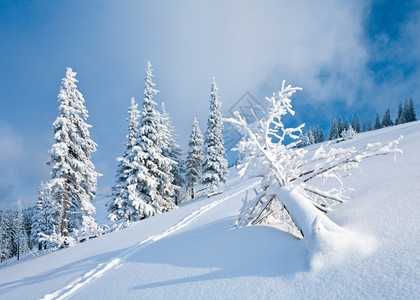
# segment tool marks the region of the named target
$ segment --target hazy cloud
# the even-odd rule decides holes
[[[14,205],[20,198],[24,206],[34,205],[36,201],[37,188],[41,179],[48,180],[48,169],[45,165],[47,154],[40,149],[41,139],[34,137],[26,137],[20,134],[9,125],[2,123],[0,126],[0,168],[1,172],[0,181],[0,206]]]
[[[186,146],[194,117],[198,118],[202,131],[206,126],[211,79],[214,75],[220,87],[222,109],[225,113],[247,90],[259,100],[279,89],[283,79],[304,89],[297,97],[309,110],[317,109],[325,115],[317,118],[329,122],[344,111],[349,114],[365,112],[364,120],[373,119],[375,109],[380,112],[389,106],[392,113],[397,101],[407,97],[420,98],[418,85],[420,58],[419,28],[420,24],[419,11],[412,11],[398,29],[399,36],[383,31],[372,37],[365,28],[374,4],[368,1],[220,1],[158,1],[113,1],[50,3],[43,9],[30,2],[14,8],[15,13],[5,16],[0,36],[5,41],[0,49],[1,57],[7,57],[0,72],[2,86],[0,94],[8,102],[0,117],[12,127],[1,127],[0,136],[0,187],[7,193],[15,196],[30,195],[35,200],[38,181],[48,179],[47,152],[52,142],[51,124],[57,115],[57,96],[60,80],[64,75],[66,65],[72,67],[78,74],[80,92],[84,94],[90,115],[88,122],[93,125],[91,134],[99,149],[92,157],[98,171],[104,174],[97,187],[102,192],[114,183],[115,157],[122,155],[127,126],[125,121],[130,98],[134,96],[139,103],[143,98],[145,62],[150,59],[155,69],[155,81],[160,92],[155,100],[164,101],[173,121],[182,146]],[[299,117],[306,122],[315,116],[304,110]],[[61,22],[71,14],[73,22]],[[382,15],[373,21],[382,24]]]

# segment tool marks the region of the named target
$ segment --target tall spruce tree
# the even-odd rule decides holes
[[[153,207],[153,211],[148,211],[139,216],[141,218],[171,210],[176,207],[173,199],[175,188],[173,184],[173,176],[171,172],[173,161],[162,154],[162,150],[165,146],[163,131],[160,113],[155,109],[156,103],[153,98],[158,92],[154,87],[155,85],[152,80],[153,76],[152,67],[148,60],[146,71],[145,86],[141,117],[141,121],[139,125],[138,136],[135,146],[133,148],[133,154],[135,158],[136,171],[133,175],[136,179],[136,188],[142,200]]]
[[[171,165],[171,172],[173,176],[173,180],[172,183],[175,188],[174,195],[175,204],[177,204],[181,194],[181,189],[184,184],[184,179],[182,174],[184,171],[184,163],[182,157],[182,151],[180,146],[177,141],[174,128],[169,114],[167,113],[165,104],[162,101],[161,108],[161,125],[163,125],[163,134],[165,135],[163,140],[165,145],[162,150],[162,154],[173,161]]]
[[[397,125],[402,124],[406,122],[403,108],[402,103],[402,101],[399,101],[398,108],[397,116],[395,121],[395,125]]]
[[[4,211],[0,211],[0,262],[2,262],[12,257],[12,252],[13,238],[11,230],[11,227],[12,223],[10,219],[10,212]]]
[[[34,207],[30,207],[24,210],[23,211],[23,223],[25,230],[25,231],[27,238],[28,248],[31,249],[33,248],[34,244],[31,237],[32,221],[34,214]]]
[[[29,250],[29,249],[27,233],[24,224],[24,218],[20,201],[18,203],[18,208],[16,213],[14,222],[15,224],[15,234],[14,243],[15,241],[17,260],[21,259],[20,258],[20,255],[30,251]]]
[[[195,117],[189,141],[189,149],[187,154],[186,163],[186,187],[190,194],[192,199],[195,197],[195,185],[200,182],[202,176],[201,171],[201,165],[204,159],[203,152],[203,137],[200,130],[198,122]]]
[[[302,133],[299,134],[299,139],[297,144],[297,148],[302,148],[307,146],[310,145],[310,141],[308,136],[306,132],[305,134]]]
[[[404,118],[406,122],[412,122],[417,120],[415,110],[414,103],[412,99],[410,97],[410,100],[406,100],[403,113],[404,114]]]
[[[348,119],[346,118],[344,126],[344,130],[342,131],[348,131],[349,130],[351,125],[349,123]],[[340,135],[342,133],[341,131]]]
[[[95,208],[91,202],[95,197],[97,181],[100,174],[96,172],[93,164],[91,161],[91,153],[96,151],[96,144],[91,140],[89,130],[91,126],[84,122],[88,116],[88,112],[84,105],[85,100],[82,95],[78,90],[76,84],[78,82],[75,78],[76,74],[71,68],[67,68],[66,77],[62,79],[62,83],[58,97],[60,103],[59,108],[59,115],[53,124],[55,141],[50,152],[50,158],[48,163],[52,168],[52,177],[51,182],[52,196],[55,201],[60,204],[61,208],[60,235],[65,237],[69,234],[73,237],[82,238],[79,230],[83,232],[95,230],[97,226],[92,216],[95,212]]]
[[[386,127],[393,126],[393,122],[391,118],[390,111],[390,110],[388,107],[385,111],[382,121],[382,127]]]
[[[356,123],[355,127],[356,125],[355,129],[357,133],[363,132],[362,131],[361,124],[359,115],[357,113],[356,118]]]
[[[333,123],[330,129],[330,133],[329,140],[331,140],[339,138],[340,135],[339,128],[337,121],[334,118]]]
[[[371,131],[372,129],[372,125],[371,121],[368,121],[367,130],[367,131]]]
[[[210,194],[211,193],[222,191],[226,184],[228,172],[227,167],[226,152],[224,146],[224,142],[222,134],[223,126],[222,115],[220,111],[221,103],[219,100],[218,91],[218,87],[214,78],[213,77],[210,96],[210,111],[207,124],[207,129],[205,134],[204,149],[203,173],[202,180],[203,184],[205,184]]]
[[[308,138],[309,142],[311,145],[316,143],[315,138],[313,132],[313,131],[311,128],[306,134]]]
[[[410,119],[413,123],[413,121],[417,121],[417,117],[416,115],[414,103],[413,99],[410,98],[409,103],[409,109]]]
[[[344,124],[343,120],[341,116],[339,117],[338,126],[338,137],[340,137],[342,132],[346,129],[345,126],[345,122]]]
[[[319,141],[320,143],[325,141],[325,139],[324,135],[323,130],[320,130]]]
[[[125,151],[123,157],[117,158],[118,164],[116,178],[116,182],[113,188],[113,196],[108,205],[108,209],[109,213],[108,218],[113,221],[115,221],[123,219],[127,221],[136,221],[155,214],[155,209],[151,206],[150,202],[141,195],[138,189],[139,178],[148,176],[146,171],[138,156],[139,150],[137,143],[140,112],[138,110],[138,106],[134,98],[131,98],[131,104],[128,111],[129,113],[127,120],[129,124],[128,129],[127,141],[125,143]]]
[[[52,200],[51,188],[49,183],[43,183],[42,181],[39,190],[38,199],[34,214],[32,218],[31,238],[34,244],[37,245],[39,250],[46,249],[50,245],[44,240],[42,238],[43,235],[48,236],[52,235],[56,230],[60,228],[61,207],[58,202]]]
[[[376,115],[374,127],[375,131],[376,129],[380,129],[382,126],[380,120],[379,115],[377,112]]]

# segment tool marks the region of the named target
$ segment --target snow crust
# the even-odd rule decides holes
[[[336,207],[328,216],[334,222],[334,226],[319,218],[311,224],[316,230],[314,237],[301,240],[271,227],[257,226],[234,229],[234,223],[246,193],[253,193],[253,186],[258,185],[258,179],[243,181],[232,171],[225,193],[208,198],[202,198],[183,204],[179,209],[141,221],[129,228],[108,234],[51,254],[37,253],[35,258],[29,255],[18,262],[12,261],[0,266],[0,299],[235,299],[416,299],[420,293],[420,232],[419,196],[420,192],[420,161],[417,154],[420,144],[420,122],[414,122],[356,135],[353,139],[340,143],[340,147],[354,146],[358,148],[368,143],[385,142],[404,136],[400,143],[403,154],[397,156],[396,162],[390,157],[376,157],[362,162],[360,170],[353,170],[352,176],[344,177],[345,184],[355,189],[349,201]],[[95,205],[107,202],[104,198],[96,200]],[[313,151],[319,146],[310,146],[308,151]],[[98,214],[107,210],[98,207]],[[106,218],[97,216],[98,221]]]

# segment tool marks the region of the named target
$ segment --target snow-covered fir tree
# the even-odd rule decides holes
[[[220,111],[221,105],[218,94],[218,87],[214,78],[211,85],[210,102],[210,111],[207,124],[207,129],[205,133],[204,150],[204,160],[202,166],[203,173],[202,177],[202,181],[208,190],[209,193],[213,193],[222,191],[226,185],[228,172],[227,168],[228,164],[226,158],[226,151],[224,147],[224,142],[222,133],[223,131],[223,124],[222,115]]]
[[[417,120],[414,104],[413,100],[410,97],[410,100],[406,100],[405,103],[403,114],[406,122],[412,122]]]
[[[404,112],[402,104],[402,101],[399,101],[397,115],[395,122],[395,125],[402,124],[406,122],[405,119]]]
[[[372,125],[371,121],[368,121],[367,130],[367,131],[371,131],[372,129]]]
[[[340,115],[338,123],[338,137],[340,136],[342,132],[346,129],[345,124],[342,117]]]
[[[315,138],[315,143],[317,143],[324,142],[325,140],[324,135],[322,129],[321,131],[318,124],[313,130],[314,140]]]
[[[34,244],[31,237],[32,221],[34,213],[34,207],[30,207],[24,210],[23,211],[23,226],[24,226],[27,238],[28,248],[31,249],[33,248]]]
[[[409,106],[410,118],[411,122],[416,121],[417,121],[417,116],[415,110],[414,102],[413,99],[410,98],[409,102]]]
[[[143,158],[144,165],[148,170],[152,178],[156,185],[156,191],[149,194],[156,209],[157,213],[169,211],[176,207],[174,203],[173,198],[175,191],[175,187],[173,184],[173,176],[171,172],[174,161],[164,156],[162,149],[166,146],[165,135],[164,136],[165,129],[161,122],[161,114],[155,109],[156,103],[152,98],[158,91],[153,88],[155,85],[152,80],[153,76],[152,67],[149,60],[146,69],[145,88],[143,102],[143,107],[139,131],[138,146],[140,147]]]
[[[16,215],[14,222],[16,227],[14,240],[16,249],[17,260],[21,259],[20,258],[20,255],[29,252],[29,247],[28,242],[29,244],[27,233],[24,224],[24,217],[22,211],[22,207],[20,201],[18,203],[18,207]]]
[[[310,145],[315,144],[315,138],[313,132],[313,131],[311,128],[306,134],[309,140],[309,143],[312,144]]]
[[[298,142],[297,145],[298,148],[302,148],[307,146],[310,145],[310,141],[307,134],[300,133],[299,136]]]
[[[173,176],[171,173],[171,169],[174,162],[162,154],[162,150],[165,145],[160,113],[155,109],[156,103],[153,98],[158,92],[154,87],[155,85],[152,80],[153,76],[151,63],[149,61],[146,68],[145,87],[141,115],[141,119],[138,130],[136,141],[132,151],[132,170],[129,176],[130,184],[128,188],[132,190],[135,195],[137,210],[137,214],[132,214],[132,219],[138,220],[171,210],[176,207],[173,198],[175,188],[173,184]]]
[[[13,219],[11,219],[11,212],[9,211],[0,211],[0,262],[2,262],[12,257],[13,245],[13,240],[14,234],[12,230]]]
[[[320,143],[325,141],[325,139],[324,134],[322,129],[320,132],[319,139],[319,141]]]
[[[359,115],[357,113],[356,118],[356,125],[355,125],[356,127],[354,128],[357,133],[358,133],[362,132],[361,123]]]
[[[403,101],[399,101],[398,108],[397,116],[395,121],[395,125],[402,124],[409,122],[416,121],[417,119],[413,100],[410,97],[410,100],[406,100],[403,107],[402,102]]]
[[[312,131],[312,134],[314,138],[314,143],[318,143],[319,141],[319,126],[317,126],[315,127],[311,129],[311,128],[310,126],[310,131]]]
[[[125,143],[125,151],[123,157],[117,158],[118,164],[116,178],[116,182],[113,188],[112,198],[108,205],[108,209],[109,213],[108,218],[113,221],[124,219],[128,221],[135,221],[155,214],[155,209],[151,206],[150,201],[141,196],[138,187],[140,177],[147,177],[147,173],[145,168],[138,157],[139,149],[137,145],[139,120],[140,114],[138,110],[138,105],[132,97],[131,104],[129,108],[128,129],[127,141]]]
[[[337,139],[339,136],[340,135],[339,128],[337,121],[334,118],[333,123],[330,130],[330,135],[329,140]]]
[[[41,182],[38,197],[37,204],[35,208],[35,212],[32,218],[31,238],[33,242],[37,246],[39,250],[44,249],[55,246],[56,245],[48,245],[46,241],[41,236],[51,236],[54,232],[60,228],[61,205],[57,202],[53,200],[52,195],[50,184]]]
[[[377,112],[376,114],[374,127],[375,131],[376,129],[380,129],[382,126],[380,120],[379,115]]]
[[[44,231],[42,222],[42,218],[40,217],[43,211],[44,205],[44,196],[45,186],[43,182],[41,182],[39,189],[37,203],[35,207],[35,212],[32,219],[31,238],[33,242],[37,246],[39,250],[44,249],[43,244],[39,239],[40,237],[38,233],[40,233]]]
[[[349,123],[348,119],[346,118],[344,126],[344,128],[340,133],[340,137],[341,135],[341,133],[345,130],[349,130],[349,129],[351,125]]]
[[[382,121],[381,125],[382,127],[386,127],[393,126],[393,122],[391,118],[390,111],[390,110],[388,107],[385,111]]]
[[[90,126],[85,121],[88,116],[88,112],[84,105],[85,101],[82,94],[78,90],[76,84],[77,83],[76,74],[71,68],[67,68],[66,77],[62,79],[62,83],[58,97],[60,103],[59,108],[59,115],[53,124],[54,134],[54,143],[50,152],[50,158],[48,163],[52,168],[52,178],[50,182],[53,200],[57,202],[61,207],[60,236],[68,236],[77,240],[89,238],[88,236],[83,236],[83,232],[97,231],[97,226],[94,220],[93,216],[95,209],[91,202],[95,197],[97,181],[100,174],[96,172],[93,164],[91,161],[91,153],[96,150],[97,145],[91,140],[89,130]]]
[[[189,148],[186,159],[186,190],[190,193],[192,200],[195,196],[195,185],[200,182],[202,176],[201,171],[201,166],[204,158],[203,153],[203,137],[200,130],[198,121],[194,118],[192,130],[189,141]]]
[[[162,154],[166,157],[170,159],[174,162],[171,166],[171,172],[173,176],[173,184],[175,188],[174,196],[175,204],[177,204],[180,198],[181,190],[184,184],[184,179],[183,175],[184,169],[184,163],[182,157],[182,151],[180,146],[177,141],[174,128],[169,114],[167,113],[165,104],[162,101],[161,108],[161,125],[163,125],[162,132],[164,135],[164,146],[162,150]]]
[[[348,130],[344,130],[341,134],[342,141],[343,140],[348,140],[353,138],[357,133],[353,128],[352,125],[351,127],[350,125]]]

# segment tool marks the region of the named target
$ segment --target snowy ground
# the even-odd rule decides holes
[[[416,299],[420,293],[420,240],[419,231],[420,163],[418,152],[420,145],[420,121],[358,135],[355,139],[338,145],[360,147],[369,142],[385,142],[404,135],[400,147],[405,153],[398,155],[396,164],[391,156],[373,158],[362,163],[360,170],[353,171],[353,176],[344,178],[346,185],[355,188],[350,201],[337,207],[329,216],[339,225],[356,233],[365,243],[359,247],[365,248],[365,256],[348,253],[331,253],[326,257],[321,257],[321,268],[311,268],[304,240],[299,240],[273,228],[260,226],[235,230],[233,225],[246,190],[257,184],[256,180],[243,181],[233,178],[227,191],[221,195],[188,203],[174,211],[142,221],[127,229],[112,233],[54,253],[37,257],[28,256],[19,262],[12,262],[0,267],[0,299],[196,299],[262,299]]]

